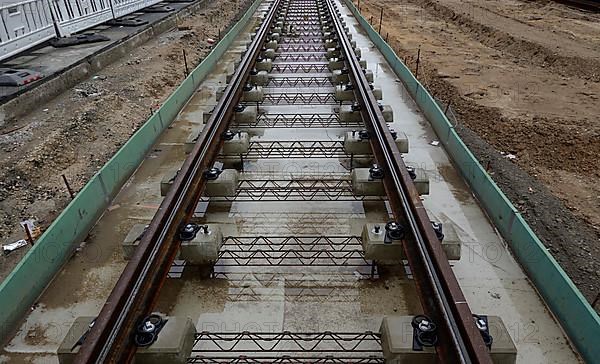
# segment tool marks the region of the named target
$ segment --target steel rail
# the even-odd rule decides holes
[[[414,241],[407,239],[403,242],[403,247],[415,279],[418,293],[424,310],[436,323],[441,330],[439,335],[440,343],[436,351],[440,360],[447,363],[491,363],[489,352],[476,326],[470,309],[433,229],[427,214],[387,125],[380,110],[342,24],[332,0],[325,0],[343,50],[350,68],[350,75],[355,87],[355,94],[361,106],[361,113],[366,126],[373,136],[370,140],[377,162],[384,168],[384,184],[395,219],[406,222],[414,237]]]
[[[204,173],[214,162],[223,143],[221,136],[230,121],[234,109],[241,97],[244,85],[268,32],[281,0],[274,0],[253,41],[243,56],[240,64],[206,124],[193,150],[185,161],[169,192],[165,197],[134,254],[121,275],[74,360],[75,363],[102,363],[107,362],[122,363],[131,361],[135,352],[131,337],[134,328],[141,318],[151,312],[161,287],[166,278],[179,246],[177,235],[180,226],[190,219],[206,184]]]

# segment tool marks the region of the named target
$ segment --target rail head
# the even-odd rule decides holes
[[[355,95],[361,107],[361,113],[368,130],[375,137],[369,138],[377,163],[384,168],[384,184],[394,218],[407,224],[413,234],[413,238],[404,240],[403,247],[414,276],[422,305],[426,313],[436,321],[442,332],[437,352],[442,362],[453,363],[491,363],[491,358],[473,319],[472,313],[433,229],[428,216],[389,129],[343,26],[336,11],[337,7],[333,0],[325,0],[335,27],[341,47],[345,54],[350,72],[350,78],[355,86]]]

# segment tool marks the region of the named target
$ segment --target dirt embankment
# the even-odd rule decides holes
[[[30,218],[36,218],[44,228],[48,226],[69,201],[69,196],[61,177],[64,173],[75,192],[79,190],[89,179],[148,118],[152,110],[157,108],[184,78],[183,48],[185,49],[189,68],[194,67],[210,50],[209,38],[217,39],[219,30],[224,30],[249,4],[249,0],[234,0],[222,1],[208,0],[201,11],[183,20],[177,27],[147,42],[134,51],[68,91],[0,130],[0,149],[2,156],[0,163],[0,242],[4,244],[24,237],[18,222]],[[26,247],[5,256],[0,256],[0,281],[6,276],[26,252]]]
[[[361,9],[366,18],[378,23],[381,6],[385,9],[382,35],[388,37],[388,42],[415,72],[417,48],[421,49],[419,77],[433,95],[445,103],[450,103],[459,123],[459,133],[484,166],[488,167],[491,174],[590,302],[600,293],[600,131],[599,107],[600,89],[600,30],[597,26],[600,16],[549,2],[453,0],[438,2],[427,0],[362,0]],[[507,154],[515,155],[514,159],[505,158]]]

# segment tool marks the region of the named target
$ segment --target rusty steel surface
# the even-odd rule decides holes
[[[150,313],[176,254],[179,244],[176,235],[181,224],[189,221],[206,183],[203,172],[212,165],[222,144],[221,134],[225,131],[233,110],[239,99],[253,63],[260,50],[260,46],[265,38],[280,0],[275,0],[257,33],[256,39],[245,54],[231,81],[202,132],[193,150],[185,161],[172,186],[123,272],[101,311],[75,359],[75,363],[112,362],[119,363],[132,361],[135,350],[129,335],[139,319],[144,315]]]
[[[336,13],[336,7],[332,0],[326,0],[350,69],[350,75],[354,85],[356,98],[360,105],[364,121],[370,133],[376,137],[369,138],[377,161],[384,169],[384,184],[394,216],[399,221],[403,221],[411,230],[413,237],[405,240],[403,246],[416,282],[421,302],[426,312],[442,330],[440,334],[440,344],[437,350],[440,361],[448,363],[491,363],[490,355],[474,322],[473,316],[451,267],[431,224],[429,218],[390,131],[385,121],[349,40]]]

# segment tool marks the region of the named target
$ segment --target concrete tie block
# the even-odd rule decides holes
[[[216,180],[209,180],[206,185],[204,195],[208,197],[232,197],[236,195],[238,185],[239,177],[239,171],[232,169],[224,169]]]
[[[264,99],[264,92],[262,87],[258,86],[257,86],[252,89],[253,90],[245,91],[243,92],[242,97],[242,101],[247,102],[262,102]]]
[[[362,68],[363,70],[366,69],[367,69],[367,64],[366,60],[359,60],[359,64]]]
[[[330,38],[331,39],[326,39],[324,43],[326,49],[331,48],[335,48],[337,45],[337,41]]]
[[[223,145],[223,154],[230,155],[236,155],[243,154],[247,153],[249,148],[250,142],[250,138],[248,132],[237,132],[232,140],[226,140]]]
[[[250,83],[251,83],[258,86],[266,86],[269,82],[270,78],[269,74],[270,70],[269,71],[265,70],[260,70],[257,74],[253,75],[250,75]]]
[[[271,41],[266,42],[265,47],[269,49],[277,50],[278,46],[278,45],[277,41],[273,40],[269,40]]]
[[[207,229],[201,228],[197,233],[194,239],[181,242],[181,249],[180,258],[192,265],[213,265],[218,259],[220,250],[223,243],[223,237],[221,229],[218,225],[207,225]]]
[[[188,136],[184,145],[184,152],[187,154],[191,153],[199,137],[200,132],[197,133],[193,133]]]
[[[425,170],[421,168],[417,168],[415,169],[416,177],[413,181],[419,195],[428,195],[429,193],[429,180],[427,174]]]
[[[389,123],[393,122],[393,110],[390,105],[383,105],[382,110],[381,110],[385,121]]]
[[[243,110],[234,112],[234,120],[236,123],[240,123],[251,124],[255,123],[257,118],[257,111],[255,107],[252,107],[246,106]]]
[[[442,224],[444,237],[442,241],[442,247],[446,255],[449,260],[460,260],[461,256],[461,241],[458,235],[455,227],[453,223],[447,224]]]
[[[276,53],[274,49],[273,49],[267,48],[269,49],[265,49],[261,54],[262,57],[266,59],[271,59],[271,60],[275,59],[276,55]]]
[[[343,84],[347,84],[349,81],[349,77],[348,73],[343,73],[342,69],[340,69],[332,71],[332,75],[330,77],[332,83],[336,85]]]
[[[354,100],[354,90],[352,89],[348,89],[344,86],[339,85],[335,87],[335,96],[336,100],[341,101],[350,101]]]
[[[517,349],[515,344],[501,317],[497,316],[487,316],[489,332],[493,339],[490,352],[492,360],[494,364],[515,364],[517,360]]]
[[[362,118],[360,111],[353,111],[351,105],[341,105],[340,108],[339,115],[340,121],[345,122],[358,122],[363,121]]]
[[[431,347],[423,347],[423,351],[413,351],[413,329],[411,325],[412,316],[385,316],[380,327],[381,341],[384,358],[387,363],[433,364],[437,363],[437,357],[435,348]]]
[[[328,63],[328,67],[330,71],[339,70],[344,68],[345,64],[346,63],[342,60],[339,60],[339,58],[332,58]]]
[[[175,168],[168,171],[163,177],[160,184],[160,190],[161,196],[165,197],[171,187],[179,171],[179,168]]]
[[[273,63],[271,59],[263,59],[259,62],[256,62],[255,65],[256,70],[260,71],[264,71],[271,72],[273,67]]]
[[[337,58],[341,55],[341,51],[335,48],[328,48],[326,54],[326,58],[329,59],[333,58]]]
[[[186,363],[191,354],[195,340],[196,328],[191,318],[175,317],[166,317],[167,321],[165,325],[158,334],[157,340],[148,347],[138,348],[135,355],[135,364],[162,364],[166,363],[175,364],[182,364]]]
[[[122,243],[123,254],[125,259],[129,260],[132,256],[142,237],[148,225],[146,224],[135,224],[130,230],[125,238]]]
[[[385,316],[380,327],[382,350],[386,363],[432,364],[437,363],[437,357],[435,348],[429,347],[423,347],[423,351],[413,351],[413,329],[411,323],[413,316],[397,316]],[[491,359],[494,364],[512,364],[516,363],[517,351],[516,347],[512,339],[501,318],[497,316],[487,316],[487,321],[489,329],[489,334],[492,336],[493,340],[490,350]]]
[[[344,135],[344,149],[347,154],[361,155],[372,154],[371,148],[370,144],[369,139],[361,139],[358,132],[346,132]]]
[[[372,91],[374,96],[376,100],[382,100],[382,91],[380,87],[376,86],[372,89]]]
[[[369,223],[364,225],[361,237],[362,245],[366,260],[373,260],[380,264],[398,264],[398,262],[404,258],[404,254],[401,240],[392,240],[388,243],[385,242],[385,237],[386,233],[385,228],[386,223]]]
[[[370,177],[369,168],[354,168],[351,173],[351,177],[352,183],[353,193],[358,196],[385,196],[386,194],[383,183],[383,179],[374,179]]]
[[[81,346],[76,344],[89,328],[89,326],[96,317],[91,316],[82,316],[74,318],[75,320],[69,329],[65,337],[64,337],[57,350],[58,362],[61,364],[69,364],[73,363],[75,357],[79,351]]]

